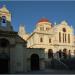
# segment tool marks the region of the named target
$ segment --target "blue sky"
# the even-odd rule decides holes
[[[40,19],[43,17],[48,18],[50,22],[54,23],[55,21],[58,25],[61,21],[66,20],[70,26],[72,25],[75,30],[75,2],[73,1],[0,1],[0,7],[1,9],[2,5],[6,5],[6,6],[10,11],[12,15],[12,25],[15,31],[19,31],[18,30],[20,24],[24,24],[25,27],[27,32],[30,32],[28,33],[32,32],[36,25],[36,24],[39,20]]]

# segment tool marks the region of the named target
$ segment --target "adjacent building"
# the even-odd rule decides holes
[[[44,48],[45,50],[45,59],[50,59],[52,57],[59,58],[63,58],[64,57],[62,53],[61,55],[60,52],[63,52],[67,54],[68,55],[69,55],[73,56],[75,53],[75,41],[74,36],[75,38],[74,32],[74,28],[73,30],[72,26],[69,25],[66,21],[62,21],[62,22],[58,24],[54,23],[56,24],[52,24],[49,20],[45,18],[42,18],[37,22],[36,27],[31,34],[27,34],[25,30],[24,30],[24,26],[22,25],[19,27],[19,33],[18,31],[19,36],[20,36],[25,40],[27,41],[27,47],[30,48]],[[21,32],[20,32],[22,29],[24,31]],[[52,53],[54,54],[51,54]]]
[[[44,49],[38,48],[34,48],[36,49],[32,48],[27,48],[27,41],[26,41],[21,37],[18,35],[18,32],[16,32],[13,30],[13,26],[11,24],[11,14],[5,6],[4,5],[1,9],[0,7],[0,74],[7,73],[15,73],[13,74],[18,73],[23,73],[34,70],[43,70],[45,68],[44,65]]]

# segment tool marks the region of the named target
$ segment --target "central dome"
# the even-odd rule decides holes
[[[49,20],[45,18],[41,18],[38,22],[49,22]]]

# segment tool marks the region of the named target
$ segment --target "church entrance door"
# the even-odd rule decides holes
[[[0,51],[1,49],[0,58],[0,74],[7,74],[9,70],[8,71],[10,64],[9,63],[10,59],[8,55],[9,55],[9,52],[10,44],[9,40],[5,38],[1,38],[0,41]]]
[[[7,74],[8,72],[8,59],[0,59],[0,74]]]
[[[36,54],[32,54],[31,57],[31,70],[39,70],[39,56]]]

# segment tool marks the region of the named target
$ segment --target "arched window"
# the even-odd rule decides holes
[[[65,44],[66,42],[66,33],[65,35]]]
[[[51,29],[47,27],[46,30],[49,31]]]
[[[2,23],[6,23],[6,16],[2,16]]]
[[[66,28],[64,28],[62,29],[63,33],[63,43],[66,43]]]
[[[53,58],[53,51],[54,50],[50,49],[48,51],[48,58]]]
[[[65,49],[63,49],[63,58],[67,58],[67,50]]]
[[[59,42],[61,42],[61,32],[59,32]]]
[[[51,38],[49,38],[49,43],[51,43]]]
[[[71,57],[71,50],[69,50],[68,56]]]
[[[60,49],[58,53],[59,53],[59,58],[63,57],[62,56],[62,51]]]
[[[6,26],[6,16],[2,16],[1,22],[2,20],[1,24],[2,26]]]
[[[70,34],[68,34],[68,43],[70,43]]]
[[[64,32],[63,34],[63,44],[64,42]]]
[[[40,30],[43,31],[44,31],[44,27],[40,27]]]
[[[66,28],[61,29],[64,31],[62,32],[66,32]]]
[[[41,42],[43,42],[43,38],[41,36],[40,41]]]

